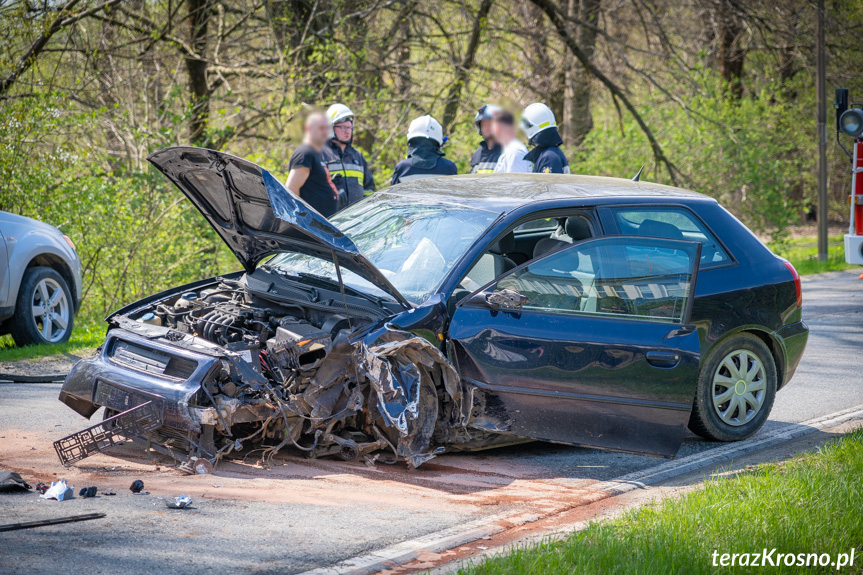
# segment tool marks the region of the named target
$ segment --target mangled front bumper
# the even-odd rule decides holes
[[[60,460],[67,464],[112,447],[117,437],[141,440],[181,461],[201,457],[216,463],[226,449],[245,440],[284,439],[272,452],[290,443],[316,457],[342,451],[343,444],[351,443],[348,453],[356,456],[391,445],[396,456],[415,467],[440,452],[441,441],[434,440],[440,432],[465,425],[471,399],[465,398],[454,368],[431,342],[388,325],[352,345],[344,341],[321,363],[303,391],[289,392],[263,377],[244,356],[214,345],[199,345],[200,338],[178,334],[143,324],[131,324],[131,329],[111,329],[101,350],[92,358],[80,361],[68,376],[60,393],[60,400],[88,419],[102,406],[119,414],[55,442]],[[250,393],[228,397],[216,391],[216,381],[224,383],[225,373]],[[246,437],[232,435],[232,426],[249,422],[264,424]],[[352,431],[362,432],[369,439],[354,446]],[[445,410],[439,413],[438,400],[445,398]],[[272,427],[283,422],[285,434]],[[296,443],[305,436],[306,447]],[[371,428],[380,424],[382,433]],[[146,404],[146,412],[135,409]]]
[[[197,433],[201,432],[201,412],[190,407],[203,382],[221,367],[218,355],[192,351],[167,344],[121,329],[110,330],[100,352],[93,357],[78,362],[67,377],[60,392],[59,399],[78,413],[89,419],[101,406],[119,412],[125,411],[150,400],[161,408],[163,425],[178,429]]]

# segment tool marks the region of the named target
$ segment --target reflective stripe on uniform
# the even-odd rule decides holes
[[[332,161],[327,163],[327,168],[332,176],[340,175],[345,178],[354,177],[361,181],[365,178],[365,172],[363,167],[357,164],[349,163],[343,163],[337,160],[338,161]]]
[[[345,178],[349,178],[351,177],[356,178],[361,181],[365,175],[363,171],[335,169],[329,169],[331,176],[341,176]]]
[[[492,173],[497,164],[497,160],[493,162],[480,162],[473,166],[472,171],[474,173]]]

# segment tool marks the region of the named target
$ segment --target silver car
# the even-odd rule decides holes
[[[72,331],[75,313],[80,306],[81,292],[81,265],[73,242],[56,228],[36,220],[0,211],[0,263],[6,264],[0,267],[0,328],[3,334],[10,333],[18,346],[46,343],[61,343],[68,340]]]

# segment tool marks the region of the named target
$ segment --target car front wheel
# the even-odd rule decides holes
[[[772,408],[777,388],[778,377],[774,360],[768,346],[755,335],[745,333],[735,335],[720,343],[711,350],[699,373],[696,395],[688,427],[697,434],[707,439],[717,441],[735,441],[749,438],[764,424]]]
[[[53,344],[66,342],[69,338],[72,330],[74,318],[73,306],[70,289],[64,279],[54,269],[47,267],[32,267],[25,271],[19,290],[14,316],[10,320],[10,333],[17,346],[48,343]]]

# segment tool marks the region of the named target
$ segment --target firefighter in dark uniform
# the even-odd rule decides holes
[[[408,157],[397,164],[394,169],[392,184],[423,178],[457,174],[457,167],[453,162],[445,158],[441,147],[445,141],[441,125],[432,116],[426,115],[412,121],[407,134],[408,144]]]
[[[373,177],[364,156],[352,146],[354,123],[354,114],[348,107],[342,104],[334,104],[328,109],[326,114],[331,127],[330,140],[321,152],[333,181],[339,191],[341,209],[358,201],[367,195],[371,195],[375,189]]]
[[[552,110],[542,103],[535,103],[528,106],[522,113],[521,126],[533,148],[523,159],[533,163],[533,173],[559,173],[570,174],[569,162],[560,147],[562,142]]]
[[[483,139],[483,140],[473,154],[471,158],[471,173],[493,173],[502,152],[502,146],[495,140],[492,130],[493,116],[501,111],[500,107],[489,104],[481,106],[476,114],[474,122],[477,132]]]

